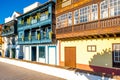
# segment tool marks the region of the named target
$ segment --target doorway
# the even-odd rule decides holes
[[[36,55],[37,49],[36,51],[36,46],[32,46],[34,47],[31,47],[31,61],[36,61]]]
[[[48,49],[48,54],[49,52],[48,56],[49,54],[49,58],[48,61],[49,59],[49,64],[55,65],[57,61],[56,58],[57,57],[56,54],[56,47],[54,46],[49,46]]]
[[[65,47],[65,66],[75,68],[76,66],[76,47]]]
[[[15,48],[13,48],[12,50],[11,48],[12,54],[12,58],[15,58],[16,56],[15,52]]]

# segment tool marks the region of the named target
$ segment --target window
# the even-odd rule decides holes
[[[87,6],[80,9],[80,22],[86,22],[90,21],[90,8],[91,7]]]
[[[72,24],[72,12],[69,12],[68,15],[68,26],[71,26]]]
[[[113,60],[113,67],[119,67],[120,69],[120,43],[118,44],[113,44],[113,58],[112,56]]]
[[[78,24],[79,22],[79,10],[75,10],[74,13],[74,24]]]
[[[100,5],[100,14],[101,20],[103,18],[107,18],[108,16],[108,0],[105,0],[101,2]]]
[[[120,44],[115,44],[113,45],[114,53],[114,62],[116,62],[120,63]]]
[[[87,47],[87,51],[90,52],[96,52],[96,45],[88,45]]]
[[[46,12],[41,13],[40,21],[42,21],[48,19],[48,11],[44,11]]]
[[[98,18],[98,5],[97,4],[93,4],[91,7],[91,20],[97,20]]]
[[[62,27],[66,27],[67,25],[67,14],[63,14],[62,16],[61,14],[61,25]]]
[[[67,14],[63,14],[59,16],[56,18],[57,20],[56,19],[57,27],[65,27],[69,25],[67,25],[68,23],[68,14],[66,13]]]
[[[120,15],[120,0],[110,0],[110,16],[115,16]]]
[[[60,24],[61,22],[60,23],[61,19],[60,21],[61,16],[60,16],[58,17],[57,17],[56,21],[57,25],[55,26],[60,27],[62,25]]]
[[[39,46],[39,58],[45,58],[45,47]]]

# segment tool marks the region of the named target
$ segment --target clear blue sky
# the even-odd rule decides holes
[[[43,4],[45,2],[49,0],[1,0],[0,3],[0,24],[3,24],[4,23],[4,19],[10,16],[12,16],[13,12],[16,11],[22,13],[23,13],[23,8],[30,5],[31,4],[35,2],[39,2]]]

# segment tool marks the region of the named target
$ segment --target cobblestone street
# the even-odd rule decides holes
[[[0,80],[63,80],[63,79],[52,76],[37,72],[27,69],[23,68],[8,64],[0,62]]]

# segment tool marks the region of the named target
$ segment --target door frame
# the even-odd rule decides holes
[[[45,61],[44,63],[46,63],[46,56],[47,58],[46,53],[46,46],[38,46],[38,62],[40,62],[40,58],[39,55],[40,57],[39,51],[39,47],[44,47],[45,49],[45,59],[44,57]]]
[[[48,46],[48,65],[49,63],[49,54],[50,56],[49,49],[50,47],[54,47],[55,49],[55,65],[57,65],[57,53],[56,46]]]
[[[34,61],[32,60],[32,56],[33,52],[32,54],[32,48],[35,47],[36,49],[36,54],[35,52],[36,56],[35,62],[36,60],[37,62],[37,46],[31,46],[31,61]]]

